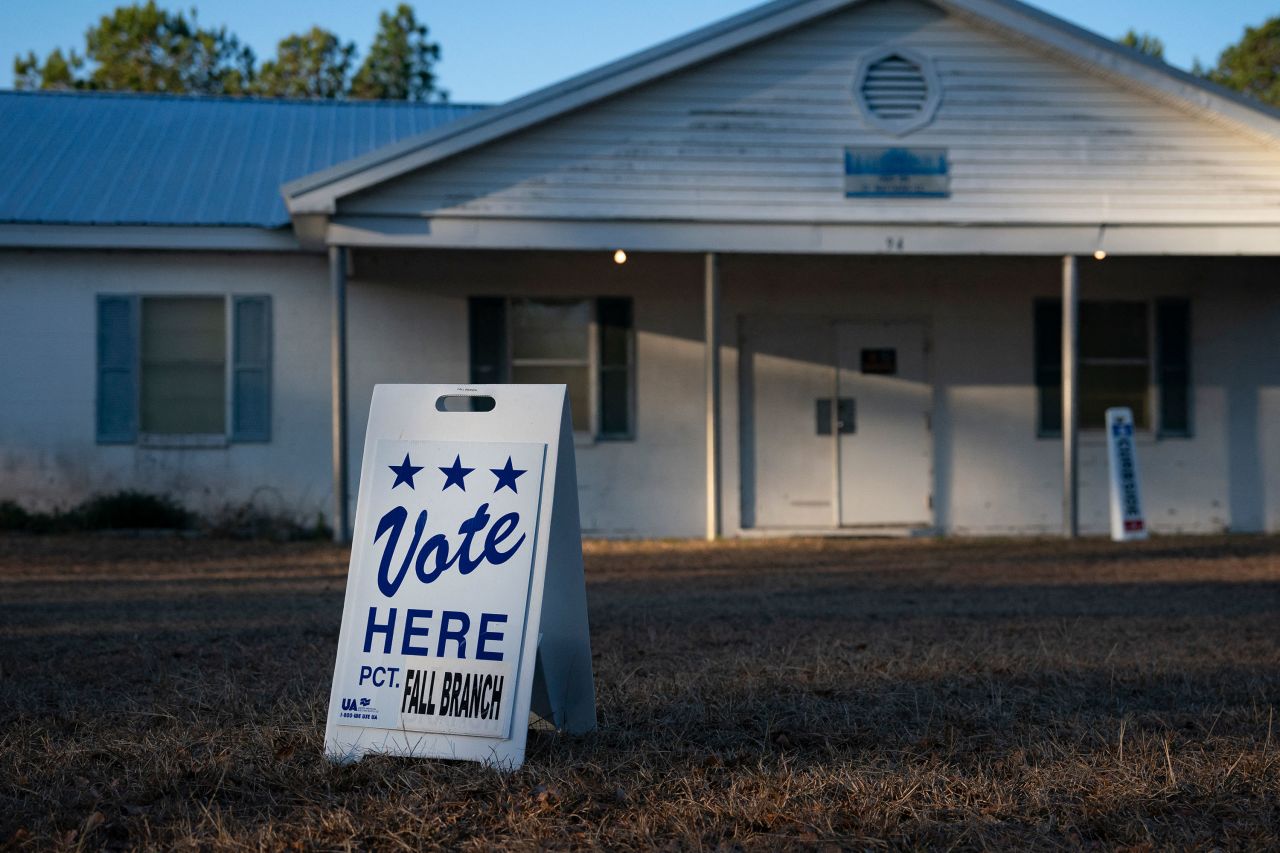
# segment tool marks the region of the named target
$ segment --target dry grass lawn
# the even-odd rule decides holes
[[[0,841],[15,848],[623,848],[796,849],[1082,847],[1276,849],[1280,843],[1280,576],[1280,540],[1270,538],[1164,539],[1126,548],[1099,541],[870,542],[832,540],[727,544],[596,543],[588,549],[588,582],[599,707],[599,732],[576,739],[535,731],[526,767],[509,775],[449,762],[375,758],[350,767],[331,766],[319,757],[345,577],[345,552],[332,546],[77,537],[0,537]]]

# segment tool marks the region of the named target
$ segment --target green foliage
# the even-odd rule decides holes
[[[84,59],[71,50],[65,56],[60,48],[54,48],[42,64],[34,52],[29,51],[25,57],[17,56],[14,61],[15,88],[19,90],[52,89],[72,89],[79,85],[76,75],[84,64]]]
[[[1227,47],[1219,56],[1216,66],[1209,69],[1195,68],[1214,82],[1269,104],[1280,107],[1280,16],[1276,16],[1255,27],[1247,27],[1239,43]]]
[[[11,500],[0,500],[0,531],[52,534],[98,531],[145,530],[194,531],[215,538],[250,540],[296,541],[329,541],[333,536],[323,516],[318,514],[309,519],[284,511],[267,509],[250,503],[228,506],[206,517],[198,517],[172,498],[130,490],[124,490],[90,498],[68,510],[32,511]]]
[[[185,529],[192,525],[195,516],[171,498],[136,491],[126,490],[110,494],[93,497],[78,506],[72,513],[81,529],[92,530],[148,529]]]
[[[0,530],[39,533],[57,533],[77,531],[152,529],[180,530],[191,527],[196,517],[169,497],[125,490],[109,494],[96,496],[67,511],[55,510],[49,512],[29,511],[10,500],[0,501]]]
[[[209,536],[222,539],[288,541],[328,541],[332,539],[332,531],[322,515],[317,514],[309,523],[290,513],[257,506],[251,502],[237,505],[229,505],[214,514],[203,523],[202,527]]]
[[[265,62],[253,88],[254,94],[281,97],[334,99],[345,95],[356,50],[354,42],[344,43],[334,34],[319,27],[313,27],[304,34],[289,36],[279,42],[276,59]]]
[[[1140,33],[1131,27],[1119,40],[1121,44],[1157,59],[1164,59],[1164,44],[1161,39],[1147,32]]]
[[[0,504],[0,531],[19,531],[31,529],[32,521],[32,515],[13,500],[2,500]]]
[[[434,95],[447,100],[447,93],[437,88],[433,67],[441,55],[439,44],[428,40],[428,27],[417,20],[413,7],[402,3],[393,12],[382,12],[379,17],[379,29],[368,54],[354,78],[350,92],[352,98],[426,101]]]
[[[211,94],[239,94],[245,92],[253,73],[254,54],[224,29],[199,28],[193,12],[191,17],[161,9],[151,0],[144,5],[120,6],[86,31],[84,58],[72,50],[65,54],[57,47],[41,62],[33,52],[14,58],[15,85],[19,89],[64,89],[77,88],[124,91]],[[87,64],[91,69],[87,75],[81,73]]]
[[[235,94],[243,92],[252,72],[253,54],[223,28],[218,30],[202,29],[196,24],[194,10],[189,21],[185,15],[158,8],[153,0],[144,5],[120,6],[110,15],[105,15],[86,35],[86,54],[95,65],[87,80],[91,89],[208,94]]]
[[[302,98],[425,99],[447,96],[437,86],[433,67],[440,57],[440,46],[428,39],[428,30],[407,3],[379,15],[379,30],[363,63],[356,69],[357,46],[318,26],[280,40],[275,55],[256,72],[254,53],[225,28],[200,28],[194,8],[189,15],[157,7],[155,0],[118,7],[86,31],[84,54],[55,48],[42,60],[32,51],[14,58],[15,87],[19,89],[91,89],[184,94],[253,95]]]

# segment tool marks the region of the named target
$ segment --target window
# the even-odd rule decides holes
[[[192,440],[266,441],[270,439],[270,298],[265,296],[161,296],[103,295],[98,298],[98,363],[97,436],[102,443],[134,443],[142,436]]]
[[[144,433],[165,435],[224,434],[226,430],[226,311],[222,298],[148,297],[141,300],[140,431]]]
[[[1147,431],[1155,427],[1162,436],[1185,436],[1190,434],[1189,393],[1189,307],[1186,300],[1162,300],[1155,303],[1153,325],[1151,303],[1130,301],[1081,301],[1079,308],[1078,372],[1080,428],[1102,429],[1107,408],[1124,405],[1133,411],[1136,427]],[[1062,425],[1061,390],[1061,301],[1038,300],[1034,308],[1035,352],[1035,378],[1039,394],[1039,431],[1043,434],[1061,434]]]
[[[591,305],[585,300],[531,299],[515,299],[510,302],[509,329],[511,348],[510,372],[511,382],[519,384],[567,384],[575,432],[591,433]]]
[[[477,297],[470,300],[471,381],[482,384],[501,382],[563,384],[567,385],[575,432],[601,439],[626,439],[633,435],[634,347],[630,298],[510,298]]]

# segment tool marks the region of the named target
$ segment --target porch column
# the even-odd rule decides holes
[[[331,421],[333,500],[333,536],[335,542],[344,543],[350,539],[348,508],[347,421],[346,298],[347,270],[349,253],[347,247],[331,246],[329,250],[329,266],[331,289]]]
[[[720,487],[721,459],[720,436],[720,287],[718,258],[715,253],[706,253],[704,261],[704,303],[706,442],[706,539],[711,542],[721,536],[721,504]]]
[[[1076,256],[1063,256],[1062,267],[1062,428],[1063,454],[1063,536],[1070,538],[1078,536],[1078,461],[1077,456],[1078,434],[1078,379],[1077,374],[1078,354],[1078,277]]]

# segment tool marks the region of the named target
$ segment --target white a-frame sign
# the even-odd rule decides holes
[[[573,437],[567,393],[564,385],[498,385],[492,386],[382,385],[375,387],[366,437],[349,574],[326,732],[325,755],[343,762],[371,753],[474,760],[511,769],[523,763],[530,710],[564,730],[578,733],[595,728],[595,711],[579,521]]]

